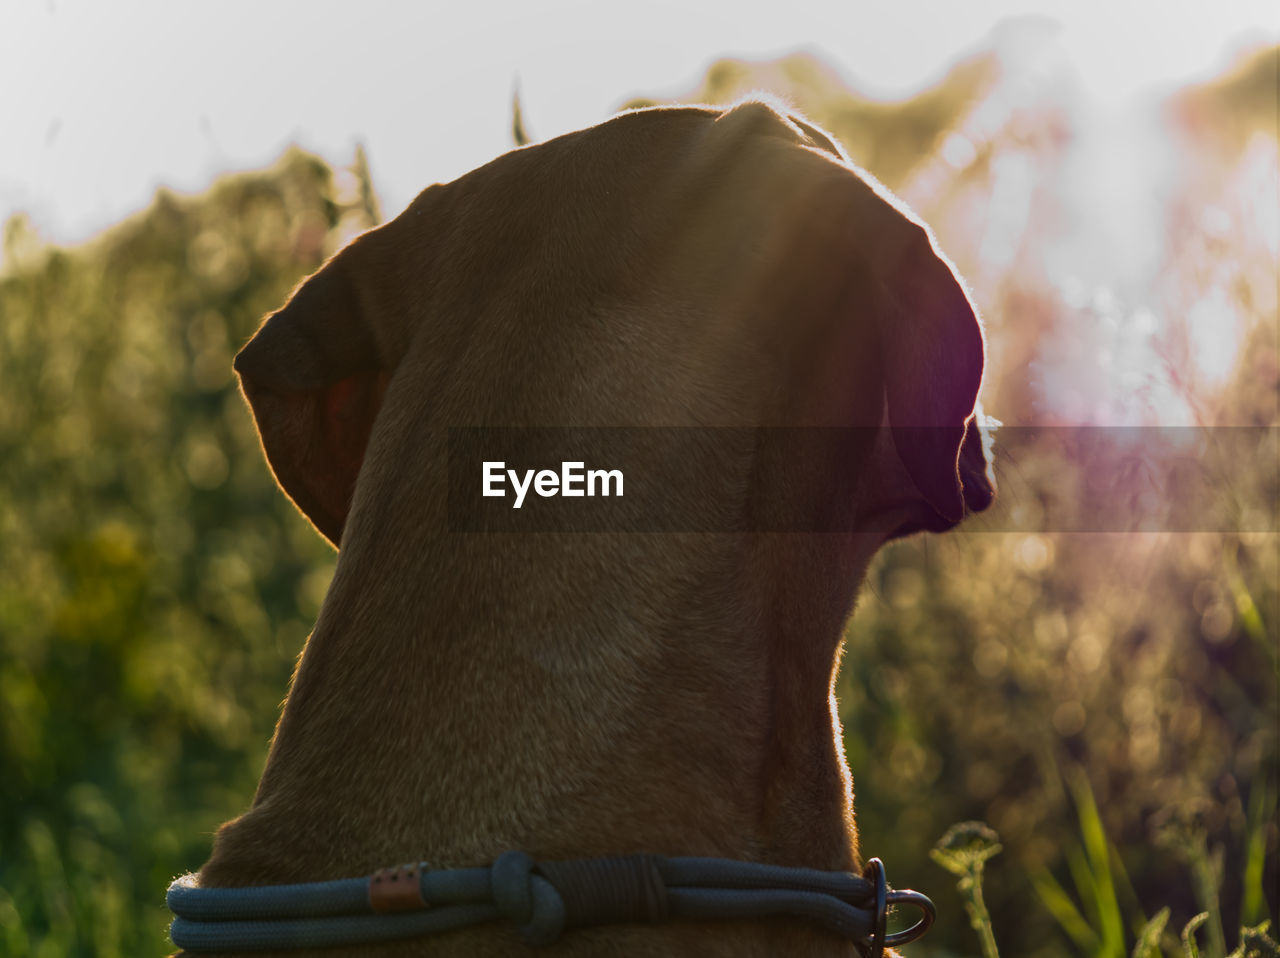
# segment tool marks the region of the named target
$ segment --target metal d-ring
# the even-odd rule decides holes
[[[885,937],[884,945],[894,947],[907,944],[919,938],[927,932],[936,918],[936,909],[933,902],[926,895],[910,890],[894,890],[887,893],[887,906],[892,907],[898,905],[909,905],[917,907],[921,913],[919,921],[908,929]]]
[[[886,928],[888,904],[887,882],[883,862],[878,858],[871,858],[864,867],[862,877],[871,882],[875,890],[875,902],[872,934],[868,943],[869,947],[866,958],[882,958],[886,940]]]
[[[893,948],[911,943],[925,934],[933,924],[936,917],[936,909],[933,903],[926,895],[910,890],[888,890],[883,862],[877,858],[871,858],[863,869],[863,877],[874,884],[875,892],[875,907],[872,933],[869,940],[867,958],[882,958],[885,947]],[[890,935],[886,934],[887,913],[889,909],[898,905],[909,905],[920,909],[921,917],[914,925],[902,931]]]

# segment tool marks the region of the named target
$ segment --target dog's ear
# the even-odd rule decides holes
[[[973,419],[984,366],[984,343],[980,319],[952,265],[938,249],[929,230],[871,176],[853,166],[834,139],[801,116],[774,117],[773,132],[790,131],[809,156],[795,154],[797,177],[813,176],[814,193],[804,207],[809,212],[787,266],[788,273],[805,278],[806,290],[820,289],[833,279],[845,289],[834,317],[839,327],[805,363],[811,393],[820,382],[832,397],[852,400],[857,407],[836,415],[839,421],[864,423],[868,404],[877,405],[881,380],[896,452],[920,494],[943,520],[950,524],[990,503],[995,487],[983,450],[983,437]],[[839,363],[849,374],[841,380],[812,370]],[[769,112],[759,104],[747,104],[725,115],[725,119],[750,109],[753,119]],[[878,363],[857,349],[871,338],[879,342]],[[838,163],[814,169],[812,154],[822,154]],[[828,421],[827,415],[805,412],[803,421]]]
[[[235,359],[234,366],[254,416],[265,455],[281,487],[301,511],[335,547],[339,544],[368,439],[388,378],[388,370],[380,369],[378,351],[348,264],[341,253],[299,286],[284,307],[270,315]]]
[[[950,523],[961,520],[967,501],[971,508],[985,506],[992,494],[984,469],[975,473],[961,457],[967,445],[981,444],[976,425],[971,427],[984,367],[984,341],[979,317],[952,265],[936,246],[929,231],[871,183],[861,180],[855,188],[855,203],[848,225],[854,260],[850,289],[851,307],[873,323],[879,342],[888,416],[897,453],[919,491],[938,514]],[[975,433],[966,444],[966,431]]]

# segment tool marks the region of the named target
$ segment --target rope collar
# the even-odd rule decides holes
[[[861,876],[724,859],[640,855],[537,863],[522,851],[502,854],[490,867],[431,870],[424,862],[381,870],[368,877],[300,884],[230,888],[199,888],[193,874],[178,879],[169,886],[166,903],[176,916],[169,930],[174,944],[190,952],[275,950],[375,943],[414,938],[502,919],[513,922],[528,945],[553,944],[564,931],[586,926],[626,922],[661,922],[673,919],[740,919],[779,916],[802,916],[856,943],[867,958],[880,958],[885,948],[904,945],[922,936],[934,922],[935,907],[928,897],[913,891],[888,889],[882,861],[871,858]],[[886,935],[886,912],[897,904],[919,908],[920,919],[905,931]]]

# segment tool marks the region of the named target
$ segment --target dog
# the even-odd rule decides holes
[[[923,530],[942,532],[991,503],[995,487],[976,405],[985,360],[982,325],[960,279],[925,225],[847,157],[820,128],[763,100],[728,107],[647,108],[505,155],[453,182],[425,189],[399,217],[356,238],[299,286],[238,354],[234,364],[278,484],[339,553],[332,584],[302,655],[250,810],[221,828],[197,880],[206,887],[304,882],[360,875],[406,860],[447,868],[487,864],[511,848],[544,860],[640,853],[717,857],[857,872],[861,862],[833,689],[844,624],[871,556],[885,541]],[[752,442],[695,443],[678,459],[632,448],[624,472],[662,490],[666,534],[651,535],[624,492],[625,524],[586,532],[459,531],[451,429],[526,430],[535,453],[541,428],[573,427],[582,442],[571,458],[597,463],[618,450],[601,438],[622,429],[722,430],[732,436],[803,433],[804,456]],[[857,955],[855,947],[797,917],[609,926],[568,932],[549,952],[558,955]],[[498,923],[387,946],[378,955],[503,955],[525,953],[513,930]],[[462,484],[479,494],[480,471],[467,469]]]

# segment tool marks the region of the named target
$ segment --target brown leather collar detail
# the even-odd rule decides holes
[[[419,864],[414,863],[380,869],[370,876],[368,893],[371,908],[377,913],[390,913],[425,909],[429,905],[422,896],[420,880],[421,873]]]

